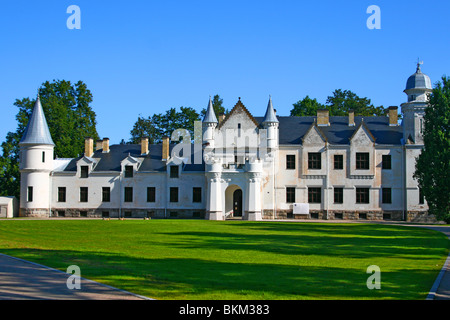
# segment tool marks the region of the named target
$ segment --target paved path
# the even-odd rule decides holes
[[[147,298],[82,278],[81,279],[81,290],[72,290],[68,289],[66,284],[70,275],[61,271],[37,264],[20,259],[0,254],[0,300],[143,300]]]

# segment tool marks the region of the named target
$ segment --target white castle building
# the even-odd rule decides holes
[[[346,116],[329,116],[328,110],[319,110],[316,116],[301,117],[277,116],[270,98],[264,117],[254,117],[239,100],[226,118],[216,116],[210,99],[206,114],[198,130],[201,141],[175,144],[164,137],[162,144],[150,145],[144,137],[140,145],[110,145],[108,137],[95,143],[92,138],[86,138],[85,155],[72,159],[54,159],[54,146],[39,98],[20,144],[21,194],[20,203],[20,216],[47,217],[110,217],[201,218],[213,220],[232,218],[248,220],[299,218],[315,219],[428,220],[426,203],[413,176],[416,158],[423,148],[423,118],[429,94],[432,90],[430,78],[421,72],[419,64],[417,70],[407,81],[406,90],[407,102],[401,105],[403,118],[399,126],[397,107],[389,107],[386,116],[362,117],[351,112]]]

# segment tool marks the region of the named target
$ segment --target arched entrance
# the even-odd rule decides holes
[[[225,217],[228,218],[238,218],[236,219],[242,218],[244,209],[243,208],[243,191],[239,186],[235,185],[231,185],[226,189],[225,194]]]
[[[242,211],[243,213],[242,206],[242,191],[241,189],[237,189],[233,194],[233,216],[236,217],[242,217]]]

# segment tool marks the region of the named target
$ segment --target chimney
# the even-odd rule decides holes
[[[396,106],[390,106],[388,110],[389,124],[389,126],[397,126],[398,124],[398,107]]]
[[[317,125],[320,126],[329,126],[329,110],[325,109],[319,109],[321,110],[317,110]]]
[[[96,143],[96,150],[99,150],[103,148],[103,140],[99,139],[101,140],[97,140]]]
[[[102,147],[103,151],[101,152],[105,153],[109,153],[110,149],[109,151],[109,138],[104,138],[103,141]]]
[[[225,118],[225,114],[224,113],[220,113],[218,119],[219,124],[221,124]]]
[[[355,126],[355,115],[354,110],[349,110],[348,121],[348,125],[351,126]]]
[[[163,140],[162,149],[162,159],[163,161],[167,161],[169,158],[169,137],[167,136],[165,136],[161,139]]]
[[[94,151],[93,148],[93,138],[88,137],[86,138],[85,139],[85,156],[88,157],[92,157]]]
[[[149,141],[148,137],[142,137],[141,140],[141,155],[147,155],[149,152]]]

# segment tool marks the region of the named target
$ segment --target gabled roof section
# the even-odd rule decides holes
[[[38,96],[31,116],[28,123],[19,145],[55,145],[52,139],[45,116],[43,110],[40,100],[40,97]]]
[[[317,125],[316,121],[314,121],[309,128],[301,140],[302,140],[303,144],[310,135],[311,133],[312,135],[312,130],[315,130],[324,143],[327,143],[328,141],[327,137]]]
[[[240,99],[241,99],[239,96],[239,100],[223,121],[219,124],[218,129],[220,129],[227,121],[230,117],[240,109],[244,111],[244,112],[255,125],[257,127],[259,126],[259,122],[254,118],[248,110],[243,104]]]
[[[349,140],[352,141],[353,139],[360,130],[362,129],[371,140],[373,142],[377,141],[376,140],[376,139],[365,123],[363,118],[360,124],[356,129],[352,135]]]

